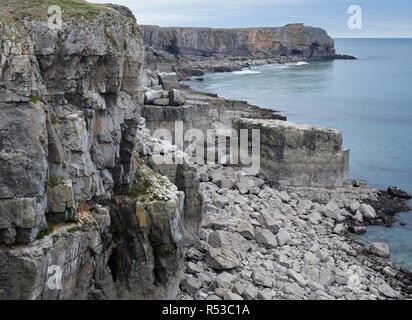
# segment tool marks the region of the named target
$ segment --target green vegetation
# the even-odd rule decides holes
[[[135,197],[136,197],[140,194],[147,194],[152,184],[151,183],[147,178],[143,177],[138,167],[135,174],[135,183],[134,187],[131,191],[131,195]],[[138,160],[138,164],[141,165],[139,162]],[[141,162],[141,159],[137,159],[140,160]]]
[[[104,28],[104,32],[106,36],[109,40],[111,40],[112,43],[114,47],[118,50],[119,48],[116,40],[113,35],[114,34],[111,34],[108,30],[106,26]]]
[[[47,255],[47,253],[52,249],[50,248],[43,248],[42,250],[45,255]]]
[[[58,186],[59,183],[58,182],[55,178],[51,177],[50,176],[49,183],[50,184],[48,184],[50,188],[54,188],[54,187]]]
[[[67,232],[72,233],[74,233],[78,231],[80,229],[77,227],[71,227],[73,228],[69,228],[67,231]]]
[[[52,114],[51,117],[51,123],[54,125],[58,123],[58,120],[54,114]]]
[[[155,194],[151,197],[150,201],[161,201],[166,202],[170,200],[170,198],[168,197],[158,196],[160,195]]]
[[[56,234],[52,236],[53,240],[53,243],[57,242],[59,239],[59,235]]]
[[[51,234],[52,233],[54,229],[54,225],[51,223],[47,223],[48,225],[48,229],[44,231],[39,233],[37,237],[38,240],[42,239],[46,236]]]
[[[124,41],[124,50],[126,51],[128,47],[128,43],[126,39]]]
[[[80,16],[91,17],[98,15],[102,10],[111,13],[110,9],[101,5],[88,3],[83,0],[26,0],[22,1],[10,0],[0,0],[0,11],[7,13],[8,17],[15,19],[15,20],[23,16],[27,16],[44,19],[48,18],[47,10],[52,5],[58,5],[62,10],[63,18],[68,18]]]
[[[37,102],[37,98],[35,96],[31,95],[30,98],[30,102],[34,103],[35,105]]]

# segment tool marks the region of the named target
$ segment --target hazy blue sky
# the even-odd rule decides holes
[[[306,25],[316,26],[325,28],[332,37],[412,37],[412,0],[278,0],[107,0],[89,0],[89,2],[111,2],[126,5],[133,11],[139,24],[154,24],[162,26],[195,26],[218,27],[250,27],[281,26],[289,23],[302,22]],[[350,16],[347,12],[350,5],[359,5],[362,10],[362,30],[350,30],[347,26],[347,21]]]

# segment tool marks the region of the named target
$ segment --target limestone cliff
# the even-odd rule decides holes
[[[144,50],[139,27],[126,11],[121,14],[111,8],[89,4],[83,1],[47,1],[18,3],[2,0],[0,6],[0,230],[0,299],[51,299],[158,298],[174,298],[177,293],[182,265],[182,249],[196,237],[196,228],[201,218],[201,198],[195,176],[188,175],[190,170],[181,166],[171,179],[184,182],[178,184],[182,191],[146,166],[150,153],[141,112],[143,103],[142,82],[144,78]],[[48,28],[47,19],[47,8],[53,4],[63,5],[63,24],[61,29]],[[48,271],[56,266],[62,269],[62,290],[55,290],[47,285]],[[188,228],[192,231],[188,236],[185,232]],[[185,197],[186,188],[192,189]]]
[[[166,51],[176,55],[209,56],[217,55],[238,56],[256,56],[293,55],[302,56],[306,58],[325,58],[333,56],[335,52],[333,39],[323,29],[305,26],[302,24],[291,24],[283,27],[271,28],[246,28],[228,29],[194,28],[162,27],[146,25],[142,26],[144,43],[147,46],[160,50]]]

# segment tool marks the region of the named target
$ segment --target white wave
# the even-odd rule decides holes
[[[298,66],[304,65],[308,65],[309,63],[302,61],[298,62],[295,64]]]
[[[234,70],[233,74],[241,75],[246,74],[258,74],[262,72],[256,71],[252,71],[254,70],[245,69],[247,70],[235,71]]]

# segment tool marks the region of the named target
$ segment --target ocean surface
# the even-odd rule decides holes
[[[344,146],[351,149],[349,178],[363,180],[375,188],[384,189],[391,185],[399,187],[412,194],[412,39],[335,39],[337,52],[356,56],[359,60],[341,60],[280,65],[267,65],[230,73],[209,74],[204,76],[204,81],[188,81],[189,85],[197,90],[216,93],[221,97],[245,100],[252,104],[281,111],[292,122],[325,126],[341,130],[344,138]],[[360,240],[366,243],[381,241],[389,244],[391,251],[390,259],[398,265],[412,270],[412,212],[397,214],[398,222],[391,228],[369,226],[365,235],[360,236]],[[407,224],[401,227],[399,221]]]

